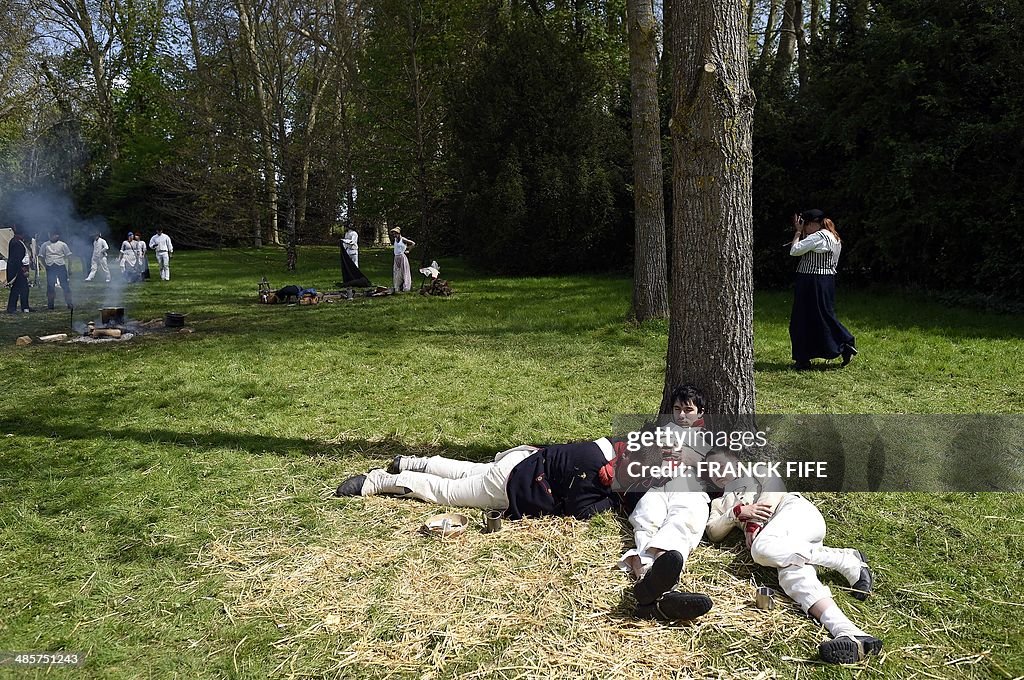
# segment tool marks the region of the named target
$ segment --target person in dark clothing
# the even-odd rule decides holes
[[[14,226],[14,236],[8,246],[7,269],[7,284],[11,289],[9,295],[6,311],[12,314],[16,312],[19,301],[23,312],[30,312],[29,301],[29,287],[27,275],[30,267],[24,263],[27,252],[20,227]]]
[[[793,216],[794,233],[790,248],[790,255],[800,258],[797,270],[790,326],[793,359],[797,370],[810,368],[810,360],[816,358],[831,359],[842,356],[842,365],[846,366],[857,352],[854,336],[839,322],[834,312],[835,279],[841,248],[841,240],[833,222],[820,210],[814,209]]]
[[[479,463],[449,459],[439,456],[425,458],[410,456],[395,457],[388,470],[378,469],[345,480],[337,489],[337,496],[365,496],[383,494],[414,498],[438,504],[501,510],[510,519],[556,515],[586,519],[603,511],[619,507],[620,497],[611,487],[619,459],[615,447],[608,438],[593,441],[540,447],[523,445],[498,453],[493,462]]]

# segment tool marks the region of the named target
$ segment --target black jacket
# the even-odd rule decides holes
[[[26,249],[24,243],[20,240],[16,239],[12,239],[8,246],[7,270],[6,270],[8,283],[23,274],[23,263],[26,253]]]
[[[598,472],[608,461],[596,442],[553,445],[539,450],[518,464],[509,476],[506,488],[510,504],[504,514],[511,519],[549,515],[571,516],[582,519],[618,506],[618,496],[609,487],[602,484]]]

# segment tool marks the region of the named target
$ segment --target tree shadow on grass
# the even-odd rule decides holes
[[[60,440],[70,443],[105,441],[115,446],[130,443],[145,445],[173,446],[202,451],[228,449],[254,454],[297,455],[320,458],[343,459],[355,453],[361,457],[380,458],[388,461],[396,455],[432,456],[439,455],[478,462],[492,460],[496,453],[512,445],[471,444],[467,445],[441,441],[435,444],[409,444],[393,438],[380,439],[348,438],[329,440],[268,435],[255,433],[174,431],[168,429],[104,428],[82,423],[55,423],[25,416],[0,421],[0,435],[14,435],[15,442],[20,437],[42,437]],[[35,468],[35,461],[25,460],[27,468]]]
[[[765,361],[755,361],[754,366],[755,372],[768,373],[803,373],[830,372],[844,368],[838,363],[818,362],[812,363],[810,368],[802,371],[796,371],[793,361],[786,362],[772,361],[769,360]]]

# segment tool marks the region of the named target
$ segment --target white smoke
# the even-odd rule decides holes
[[[111,283],[105,284],[100,273],[94,281],[106,286],[103,293],[103,306],[123,306],[125,281],[117,264],[116,256],[125,237],[112,234],[106,219],[100,216],[85,218],[79,217],[71,198],[66,192],[56,189],[38,188],[20,192],[11,197],[9,205],[10,218],[21,226],[27,242],[34,237],[39,248],[48,239],[53,231],[59,232],[63,241],[68,244],[74,255],[69,277],[73,283],[72,289],[75,293],[90,270],[93,248],[93,236],[98,232],[109,244],[108,265],[111,271]],[[83,308],[75,314],[76,320],[86,321],[95,315]]]

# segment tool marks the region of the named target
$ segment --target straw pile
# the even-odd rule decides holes
[[[772,612],[753,607],[753,591],[759,584],[778,588],[773,571],[755,566],[742,546],[701,546],[691,557],[679,589],[706,592],[714,601],[714,610],[694,623],[673,626],[633,618],[629,578],[613,566],[630,534],[622,521],[609,513],[586,523],[562,518],[508,522],[497,535],[480,532],[480,511],[465,511],[475,523],[464,535],[444,541],[417,533],[424,519],[440,511],[436,506],[388,498],[327,499],[316,512],[325,529],[309,530],[272,523],[266,506],[238,512],[238,529],[207,545],[197,557],[197,563],[226,577],[224,607],[229,619],[273,621],[281,635],[272,646],[279,677],[362,677],[395,676],[652,678],[667,677],[764,678],[803,675],[818,667],[816,646],[828,636],[780,592]],[[841,597],[841,605],[869,631],[879,628],[849,597]],[[861,668],[874,677],[883,675],[876,661]]]

